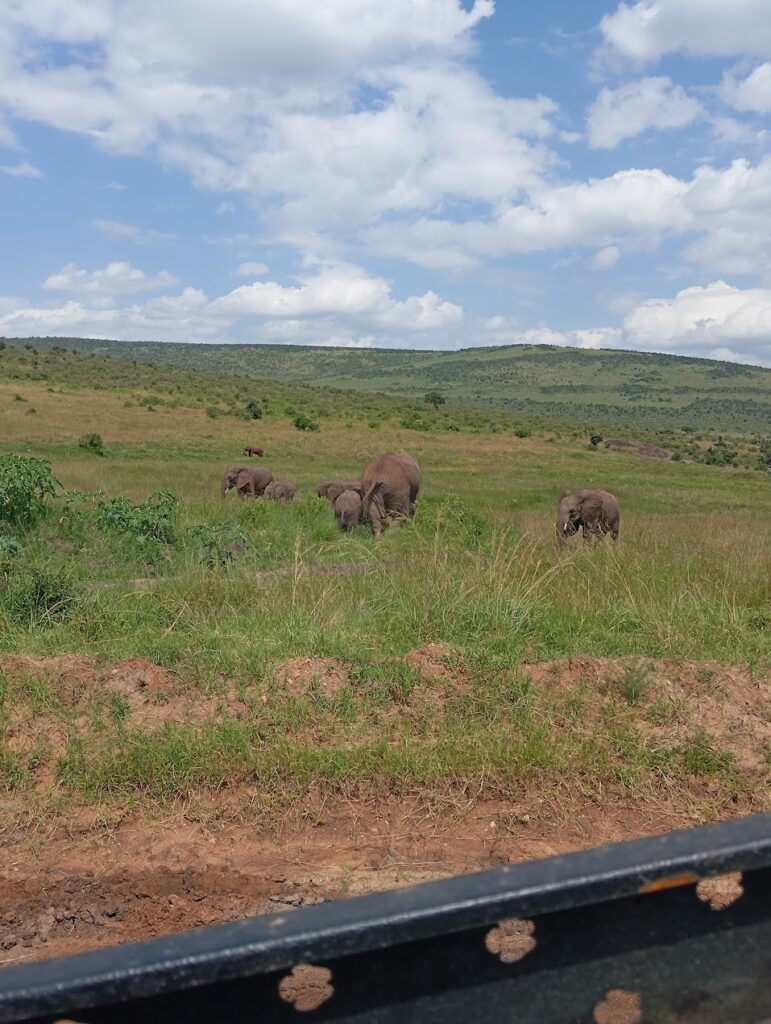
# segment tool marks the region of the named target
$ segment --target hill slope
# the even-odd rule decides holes
[[[48,338],[44,339],[9,339],[15,343],[32,342],[38,349],[61,345],[80,351],[164,365],[263,379],[416,397],[437,389],[448,401],[504,410],[512,413],[593,422],[600,426],[614,423],[643,428],[692,426],[700,430],[734,432],[768,431],[771,427],[771,370],[703,359],[610,350],[582,350],[541,346],[517,346],[442,352],[428,352],[265,345],[216,345],[151,342],[123,342],[89,339]]]

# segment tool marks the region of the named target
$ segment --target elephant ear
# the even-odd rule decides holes
[[[584,519],[588,518],[592,518],[600,514],[602,507],[602,497],[595,492],[584,492],[584,496],[580,500],[580,508],[581,514]]]

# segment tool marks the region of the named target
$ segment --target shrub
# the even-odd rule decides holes
[[[78,441],[78,446],[102,458],[105,454],[104,444],[101,435],[97,433],[89,433],[81,436]]]
[[[522,428],[518,428],[520,429],[515,430],[515,436],[519,438],[526,438],[531,436],[532,432],[530,429]]]
[[[226,565],[233,561],[238,551],[243,550],[247,543],[247,536],[242,532],[237,530],[231,522],[222,522],[213,524],[200,524],[190,529],[187,536],[192,546],[197,559],[204,565],[210,568]]]
[[[176,497],[168,490],[152,493],[145,502],[134,506],[124,497],[115,498],[108,501],[98,501],[98,522],[104,528],[132,534],[140,545],[152,541],[172,545],[176,540],[174,520],[178,505]]]
[[[61,486],[52,473],[50,464],[46,461],[35,458],[10,455],[0,457],[0,521],[22,529],[34,527],[46,512],[46,498],[54,495],[57,486]]]
[[[707,449],[704,454],[702,460],[706,465],[721,466],[736,465],[737,452],[728,446],[720,435],[716,442]]]
[[[21,543],[14,537],[6,535],[0,535],[0,571],[4,571],[9,568],[10,564],[23,550]]]
[[[14,396],[14,401],[22,403],[26,403],[28,399],[24,398],[21,394],[16,393]]]
[[[592,434],[589,439],[592,446],[595,447],[601,443],[604,439],[602,434]]]
[[[293,423],[296,429],[303,431],[318,431],[320,428],[318,423],[312,420],[306,415],[303,412],[294,417]]]
[[[424,400],[435,408],[438,408],[446,403],[446,399],[438,391],[430,391],[424,396]]]
[[[31,627],[52,626],[66,619],[71,613],[75,600],[75,593],[71,580],[64,570],[53,570],[35,567],[13,577],[2,597],[2,603],[10,618],[17,623]]]
[[[261,419],[263,414],[260,405],[253,399],[246,403],[244,413],[246,419],[255,420]]]
[[[430,424],[413,412],[408,414],[400,421],[400,425],[405,429],[409,429],[427,432],[430,430]]]
[[[223,414],[219,408],[213,406],[206,407],[206,414],[209,418],[216,419],[220,418]]]

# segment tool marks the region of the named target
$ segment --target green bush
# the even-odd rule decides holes
[[[71,579],[64,570],[35,567],[11,577],[2,594],[1,603],[9,618],[16,623],[31,627],[50,627],[68,618],[74,606],[76,595]]]
[[[318,431],[320,428],[318,423],[312,420],[306,415],[303,412],[294,417],[293,423],[296,429],[303,431]]]
[[[210,568],[226,565],[233,561],[237,553],[245,548],[247,543],[247,536],[241,531],[237,530],[233,523],[227,522],[210,524],[206,523],[194,526],[188,532],[186,538],[190,544],[198,561]]]
[[[516,437],[521,438],[526,438],[531,436],[532,432],[530,429],[524,428],[520,428],[514,431]]]
[[[101,528],[132,534],[140,544],[154,541],[165,544],[173,544],[176,538],[174,521],[178,505],[176,497],[168,490],[152,493],[145,502],[135,506],[125,497],[114,498],[108,501],[99,500],[97,518]]]
[[[52,473],[50,462],[36,458],[10,455],[0,457],[0,522],[21,529],[33,528],[46,513],[46,498],[54,496],[56,487],[61,486]]]
[[[102,458],[105,454],[104,444],[101,435],[97,433],[89,433],[81,436],[78,441],[78,446]]]
[[[246,403],[244,413],[246,419],[255,420],[261,419],[263,414],[260,405],[253,399]]]
[[[732,466],[736,464],[737,452],[729,447],[722,437],[719,436],[716,442],[707,449],[704,454],[702,460],[706,465],[721,466]]]
[[[23,550],[21,543],[14,537],[6,535],[0,535],[0,572],[5,571],[9,568],[11,563]]]

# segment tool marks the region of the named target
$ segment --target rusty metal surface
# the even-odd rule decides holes
[[[453,1022],[510,1021],[522,1024],[729,1024],[767,1024],[771,1019],[771,814],[750,818],[348,900],[0,972],[0,1022],[71,1020],[86,1024],[223,1020],[233,1024],[295,1020],[366,1022]],[[716,911],[696,896],[695,879],[741,870],[743,893],[732,905]],[[515,918],[528,923],[506,929],[494,931],[501,920]],[[319,975],[296,967],[304,963],[324,968]]]

